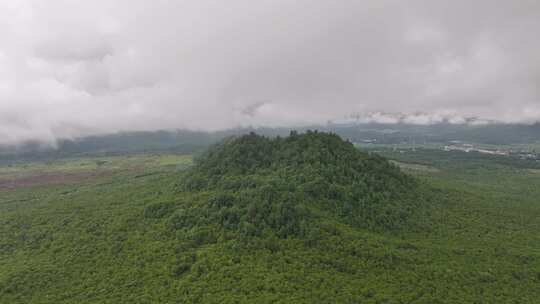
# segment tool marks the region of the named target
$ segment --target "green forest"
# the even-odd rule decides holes
[[[455,152],[421,150],[414,154],[360,149],[333,133],[311,131],[293,132],[286,136],[264,136],[252,133],[227,137],[204,152],[192,155],[183,151],[111,156],[83,156],[0,166],[0,303],[388,303],[538,303],[540,296],[540,174],[537,163]],[[49,181],[62,177],[59,183]]]

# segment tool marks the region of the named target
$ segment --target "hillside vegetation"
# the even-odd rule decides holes
[[[482,165],[490,170],[468,169],[465,161],[458,173],[431,163],[437,170],[419,171],[414,178],[380,156],[359,151],[333,134],[309,132],[281,138],[268,138],[253,134],[229,138],[197,158],[195,164],[185,170],[186,157],[167,157],[165,161],[150,162],[137,157],[137,167],[114,171],[113,164],[103,163],[101,167],[110,166],[111,174],[65,185],[45,184],[0,191],[0,303],[406,303],[536,303],[540,295],[540,240],[538,236],[540,208],[536,199],[540,194],[540,175],[530,169]],[[61,168],[73,168],[73,163],[60,163]],[[108,160],[123,164],[128,158]],[[76,164],[97,162],[78,160]]]
[[[233,228],[247,235],[261,235],[265,229],[270,229],[282,237],[307,235],[311,228],[306,226],[315,224],[317,216],[330,215],[355,226],[379,229],[396,229],[405,225],[422,198],[415,180],[401,172],[399,168],[377,155],[371,155],[358,151],[350,142],[345,142],[337,135],[309,131],[301,136],[293,132],[289,137],[270,139],[253,133],[226,141],[212,148],[202,157],[183,183],[184,190],[198,193],[205,192],[211,196],[201,207],[214,216],[208,222],[221,223],[223,227]],[[201,214],[200,209],[193,214]]]

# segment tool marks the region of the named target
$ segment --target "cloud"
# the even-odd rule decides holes
[[[494,123],[498,123],[495,121],[491,121],[475,117],[466,117],[455,111],[442,110],[444,111],[424,112],[401,113],[391,112],[380,112],[354,113],[338,119],[330,121],[334,124],[367,124],[371,123],[388,124],[403,124],[422,125],[447,124],[456,124],[479,125]]]
[[[507,122],[533,122],[540,119],[540,6],[539,1],[454,1],[412,0],[334,1],[236,0],[224,2],[215,0],[182,1],[104,0],[89,1],[75,0],[5,0],[0,3],[0,143],[13,143],[31,139],[49,140],[60,137],[124,130],[149,130],[167,128],[185,128],[211,130],[241,126],[271,126],[321,123],[353,113],[426,113],[405,115],[397,120],[413,123],[432,123],[440,120],[465,121],[467,116]],[[397,119],[391,115],[380,115],[380,119],[390,122]]]

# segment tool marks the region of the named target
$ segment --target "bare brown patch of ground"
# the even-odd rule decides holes
[[[20,188],[47,185],[55,185],[72,184],[91,180],[111,175],[115,172],[112,170],[99,170],[97,171],[64,172],[42,172],[29,175],[14,177],[5,177],[0,179],[0,191],[13,190]]]

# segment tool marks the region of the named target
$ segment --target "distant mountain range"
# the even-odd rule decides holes
[[[317,125],[293,128],[299,132],[303,132],[310,129],[336,133],[342,137],[354,142],[375,142],[383,144],[418,143],[445,143],[458,140],[465,142],[501,145],[535,143],[540,142],[540,123],[530,125],[520,124],[506,124],[487,122],[481,123],[472,119],[464,123],[452,123],[446,118],[437,123],[418,124],[406,123],[413,119],[402,116],[390,115],[384,119],[380,119],[376,122],[367,120],[363,117],[355,117],[345,120],[330,122],[325,125]],[[200,151],[228,136],[233,136],[254,132],[268,136],[286,136],[292,128],[239,128],[216,132],[209,132],[182,130],[164,131],[126,132],[85,137],[73,139],[60,139],[53,145],[36,141],[12,146],[0,146],[0,161],[7,161],[64,157],[77,155],[100,154],[130,153],[154,151],[173,151],[187,153]],[[427,119],[418,114],[416,119]]]

